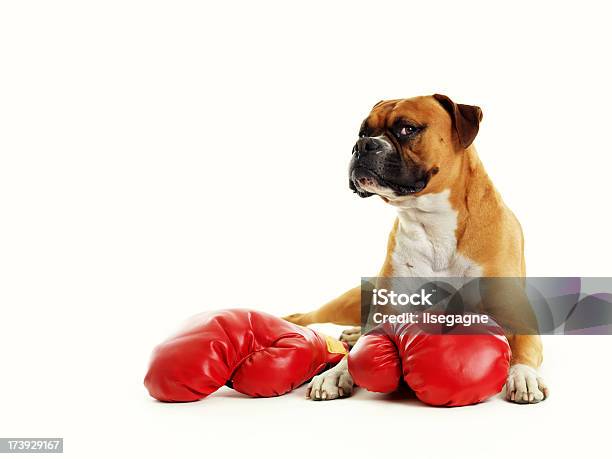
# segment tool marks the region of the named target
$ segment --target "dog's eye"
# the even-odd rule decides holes
[[[404,125],[399,131],[399,136],[403,137],[412,135],[413,134],[417,132],[418,132],[418,128],[414,126],[410,125]]]

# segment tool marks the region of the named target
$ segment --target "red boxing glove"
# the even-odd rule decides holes
[[[186,327],[157,347],[154,351],[144,383],[151,396],[161,401],[172,402],[183,402],[200,400],[226,384],[240,392],[252,396],[265,397],[281,395],[302,384],[329,366],[336,364],[347,352],[345,344],[309,329],[298,326],[268,314],[249,310],[233,309],[200,314],[191,318]]]
[[[362,336],[357,342],[349,354],[348,359],[348,368],[355,384],[372,392],[391,393],[398,389],[402,375],[402,369],[399,355],[394,340],[377,328],[376,332]]]
[[[350,373],[357,385],[376,392],[391,392],[398,388],[401,376],[420,400],[428,404],[438,406],[460,406],[478,403],[500,392],[507,378],[511,354],[510,347],[500,327],[489,318],[488,324],[472,324],[467,332],[461,325],[444,334],[440,332],[444,326],[437,325],[433,327],[417,323],[401,324],[384,324],[360,339],[349,355],[348,362]]]

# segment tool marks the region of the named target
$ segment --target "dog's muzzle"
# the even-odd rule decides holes
[[[349,167],[349,187],[361,197],[366,197],[376,194],[376,190],[389,190],[397,196],[402,196],[416,193],[423,190],[427,184],[428,176],[422,168],[415,164],[407,164],[395,146],[385,135],[376,137],[360,137],[353,148],[352,157]]]

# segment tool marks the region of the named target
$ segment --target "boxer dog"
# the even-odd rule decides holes
[[[375,195],[396,208],[398,214],[389,236],[386,257],[378,277],[506,277],[523,278],[525,274],[524,244],[521,226],[515,216],[505,204],[486,173],[473,144],[483,116],[480,107],[454,103],[448,96],[437,94],[407,99],[382,101],[376,104],[361,126],[358,139],[353,148],[349,171],[349,187],[363,198]],[[506,385],[506,397],[509,401],[526,404],[540,402],[548,396],[548,389],[536,371],[542,361],[542,343],[537,333],[529,334],[509,334],[508,339],[512,349],[512,361]],[[357,286],[313,312],[288,315],[285,320],[304,326],[314,323],[330,323],[358,326],[361,322],[361,288]],[[352,395],[353,383],[345,358],[339,364],[314,378],[308,385],[307,397],[313,400],[331,400]],[[352,346],[360,336],[360,327],[344,331],[341,338]],[[514,305],[502,301],[498,307],[512,309]]]

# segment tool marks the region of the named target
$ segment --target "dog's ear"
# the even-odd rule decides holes
[[[458,104],[454,103],[449,97],[439,94],[432,95],[450,115],[454,129],[457,133],[460,145],[465,149],[471,145],[477,134],[479,129],[479,124],[482,119],[482,110],[477,106]]]

